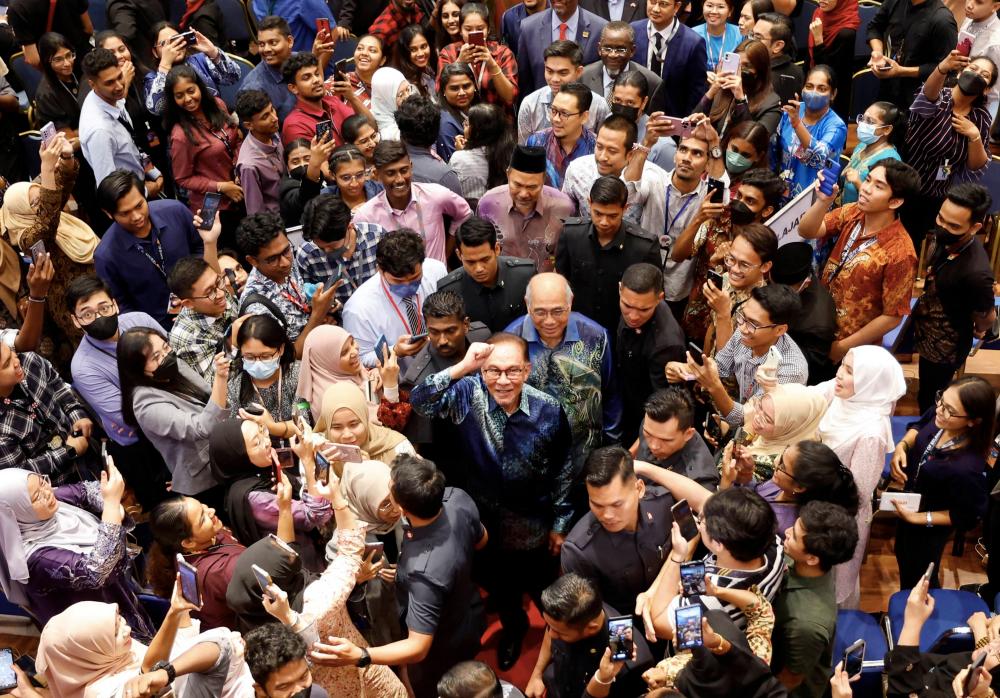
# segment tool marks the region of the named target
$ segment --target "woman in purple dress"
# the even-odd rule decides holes
[[[52,488],[47,476],[12,468],[0,472],[0,586],[8,599],[30,611],[41,626],[51,618],[79,601],[96,601],[117,604],[122,617],[131,626],[133,639],[148,643],[155,634],[155,628],[135,596],[131,560],[125,536],[135,525],[125,517],[121,501],[125,485],[118,470],[111,464],[109,473],[102,473],[101,482],[88,482]]]

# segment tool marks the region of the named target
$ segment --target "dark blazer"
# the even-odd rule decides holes
[[[688,27],[682,24],[669,44],[666,61],[661,74],[662,88],[652,94],[648,112],[662,111],[671,116],[682,117],[691,114],[708,89],[705,65],[707,60],[705,41]],[[649,42],[647,32],[648,19],[631,23],[636,32],[636,49],[633,60],[648,68],[648,58]]]
[[[621,21],[630,23],[636,21],[646,18],[646,0],[625,0],[621,18]],[[607,21],[611,21],[607,0],[580,0],[579,6],[599,16]]]
[[[545,85],[543,51],[552,43],[551,32],[553,10],[550,8],[526,18],[521,25],[516,54],[518,66],[518,80],[519,94],[527,95]],[[598,44],[601,31],[608,22],[580,6],[579,18],[575,40],[583,49],[583,63],[587,64],[598,60]]]
[[[598,61],[586,66],[583,71],[580,81],[591,89],[595,93],[603,96],[605,93],[603,81],[603,64],[599,59]],[[652,96],[661,84],[661,78],[644,66],[634,60],[630,61],[625,70],[637,70],[645,76],[649,84],[648,92],[648,96]]]

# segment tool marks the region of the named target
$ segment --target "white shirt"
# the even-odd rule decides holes
[[[145,176],[142,160],[130,133],[118,119],[121,115],[128,121],[124,99],[113,105],[109,104],[95,92],[91,91],[85,98],[81,109],[79,134],[83,155],[92,168],[95,178],[98,183],[115,169],[125,169],[133,172],[142,180]]]
[[[995,14],[991,14],[988,18],[979,22],[974,22],[968,17],[961,25],[960,30],[973,34],[975,38],[970,56],[985,55],[1000,67],[1000,19]],[[996,119],[1000,100],[1000,80],[987,91],[987,108],[994,120]]]
[[[663,47],[666,47],[679,29],[679,22],[676,17],[670,25],[661,30],[657,30],[651,21],[647,21],[647,28],[648,46],[645,66],[650,66],[656,54],[656,44],[655,37],[658,33],[662,38]]]
[[[577,207],[579,217],[590,217],[589,200],[590,190],[596,180],[602,176],[597,169],[595,155],[591,154],[575,158],[567,168],[564,178],[562,191],[569,196]],[[626,206],[625,217],[638,223],[642,223],[644,219],[641,205],[634,201],[631,192]],[[655,178],[661,173],[665,174],[662,169],[648,161],[644,163],[642,179]]]

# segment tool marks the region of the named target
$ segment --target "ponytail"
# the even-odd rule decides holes
[[[807,440],[797,443],[798,455],[794,469],[794,481],[805,490],[797,495],[796,500],[800,508],[811,501],[823,501],[841,506],[853,516],[857,513],[860,502],[859,492],[852,472],[842,464],[832,449],[818,441]]]
[[[186,513],[186,498],[179,496],[164,501],[157,505],[150,514],[150,528],[154,541],[150,548],[146,568],[148,582],[154,593],[165,598],[170,598],[174,587],[177,570],[175,558],[178,553],[183,553],[182,541],[190,537],[192,532]]]

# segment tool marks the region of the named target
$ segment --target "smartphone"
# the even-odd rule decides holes
[[[777,371],[778,368],[782,359],[782,355],[778,349],[773,345],[768,351],[762,367],[767,370]]]
[[[892,66],[888,64],[884,64],[876,66],[876,69],[880,71],[881,72],[889,71],[890,70]]]
[[[410,343],[414,343],[422,341],[428,337],[428,332],[424,331],[426,332],[418,333],[420,334],[411,335],[410,339]]]
[[[843,166],[840,160],[830,161],[826,168],[822,171],[823,179],[820,185],[820,190],[823,194],[828,196],[832,194],[833,187],[837,182],[841,170]]]
[[[193,565],[185,561],[181,554],[177,553],[176,558],[177,568],[180,576],[181,586],[181,592],[184,599],[193,604],[200,607],[202,604],[196,569]]]
[[[295,558],[298,558],[298,553],[287,543],[279,538],[274,533],[269,533],[267,537],[271,542],[273,544],[284,552]]]
[[[721,59],[719,70],[719,74],[736,74],[740,72],[741,64],[739,53],[731,52],[726,52]]]
[[[335,73],[341,76],[341,81],[348,81],[348,74],[355,71],[355,67],[353,59],[349,58],[345,58],[337,61],[335,64]]]
[[[40,261],[42,255],[46,253],[45,245],[43,240],[37,240],[30,248],[30,254],[32,262],[33,263]]]
[[[362,559],[368,559],[370,554],[371,556],[374,551],[374,556],[371,558],[373,563],[377,562],[382,558],[384,551],[384,543],[380,541],[376,541],[374,542],[366,542],[364,549]]]
[[[779,96],[783,107],[789,100],[794,99],[795,95],[798,91],[797,80],[793,75],[781,74],[779,77]]]
[[[690,649],[703,646],[702,626],[702,607],[696,603],[690,606],[678,607],[675,611],[675,623],[676,633],[675,637],[678,649]]]
[[[337,269],[328,279],[325,284],[324,288],[328,289],[334,286],[343,276],[343,268],[338,262]]]
[[[853,680],[861,674],[864,660],[866,643],[864,639],[860,639],[845,649],[843,657],[843,665],[845,673],[848,675],[849,680]]]
[[[708,198],[711,203],[723,203],[723,196],[725,187],[725,183],[719,180],[709,177],[707,180]]]
[[[252,564],[251,569],[262,592],[262,594],[273,600],[273,596],[267,593],[267,587],[273,583],[271,577],[268,572],[256,564]]]
[[[363,458],[361,448],[355,445],[334,443],[328,443],[322,447],[322,455],[330,461],[350,462],[359,463],[363,462]]]
[[[317,482],[327,483],[329,473],[330,463],[323,455],[316,451],[315,456],[315,462],[314,477]]]
[[[468,44],[476,46],[486,46],[486,37],[485,32],[481,31],[474,31],[469,33],[469,37]]]
[[[662,123],[667,123],[671,124],[671,135],[681,137],[688,137],[693,133],[697,125],[686,119],[668,116],[661,116],[658,120]]]
[[[235,293],[238,289],[238,283],[235,271],[231,268],[224,269],[224,273],[229,282],[232,289]]]
[[[321,141],[332,132],[332,122],[329,120],[324,120],[317,123],[315,128],[316,138]]]
[[[4,691],[13,689],[17,687],[17,677],[14,671],[14,667],[13,652],[11,648],[2,648],[0,651],[0,691]]]
[[[724,281],[723,274],[715,270],[711,269],[707,272],[708,281],[717,289],[721,291],[724,285]]]
[[[294,453],[291,448],[284,447],[282,448],[275,448],[274,450],[280,469],[285,470],[291,469],[295,467],[294,458]]]
[[[317,34],[321,34],[325,32],[328,36],[332,36],[330,22],[328,18],[316,18],[315,22],[316,24]]]
[[[623,661],[632,659],[633,649],[633,624],[631,615],[608,618],[608,641],[611,652],[611,660],[616,661]]]
[[[935,564],[932,560],[929,564],[925,572],[922,577],[922,580],[928,582],[931,580],[934,570]]]
[[[692,513],[689,505],[686,499],[681,499],[671,507],[671,511],[673,519],[678,525],[682,534],[686,540],[693,540],[698,534],[698,530]]]
[[[172,40],[178,41],[182,41],[188,46],[192,46],[196,44],[197,40],[194,30],[188,30],[190,31],[183,32],[177,35],[180,39],[175,38]]]
[[[691,596],[706,594],[705,576],[705,563],[702,561],[693,561],[680,564],[680,578],[684,596]]]
[[[47,146],[51,140],[55,138],[58,132],[53,122],[50,121],[42,126],[40,130],[41,140],[42,146]]]
[[[692,342],[688,343],[689,348],[689,352],[694,362],[699,366],[704,366],[704,355],[702,349]]]
[[[382,335],[377,342],[374,349],[375,354],[379,361],[385,360],[383,357],[388,356],[389,344],[385,335]]]
[[[962,56],[969,57],[971,54],[973,46],[975,40],[975,36],[969,32],[965,31],[960,31],[958,35],[958,40],[956,49]]]
[[[205,194],[202,206],[199,215],[202,221],[200,229],[205,230],[210,230],[215,223],[216,216],[221,203],[222,195],[214,192],[209,192]]]
[[[979,655],[970,665],[965,679],[963,695],[967,696],[971,696],[973,692],[977,687],[980,680],[980,668],[982,668],[989,653],[988,651],[982,651]]]
[[[243,407],[244,411],[251,415],[256,416],[260,416],[264,414],[265,410],[264,406],[256,402],[252,402]]]

